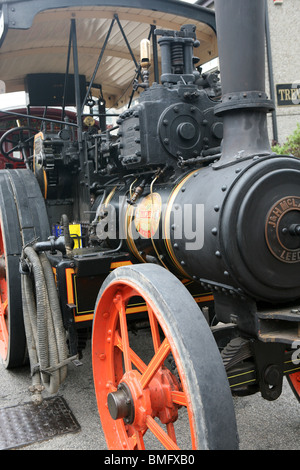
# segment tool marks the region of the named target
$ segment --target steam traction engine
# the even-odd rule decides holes
[[[143,449],[149,429],[167,449],[180,449],[180,417],[189,423],[191,448],[218,449],[237,448],[237,435],[231,393],[245,395],[259,391],[266,400],[279,398],[285,374],[299,400],[299,367],[293,359],[299,339],[300,185],[300,162],[292,156],[279,157],[270,151],[265,115],[273,108],[264,91],[264,1],[252,0],[242,2],[239,23],[232,23],[238,0],[227,0],[225,9],[220,0],[215,2],[222,80],[222,98],[217,74],[205,76],[195,67],[194,48],[198,45],[193,25],[183,26],[179,31],[155,30],[161,52],[161,83],[149,84],[149,56],[145,42],[140,71],[143,91],[138,103],[119,115],[117,136],[91,127],[83,133],[69,121],[58,133],[46,131],[35,133],[33,158],[25,162],[27,169],[1,170],[1,284],[6,296],[6,314],[2,314],[2,356],[8,368],[23,363],[27,346],[33,376],[32,393],[39,401],[43,388],[54,394],[66,376],[68,361],[79,361],[93,320],[92,347],[94,378],[99,411],[108,446],[112,449]],[[133,333],[147,327],[150,331],[151,348],[136,352]],[[8,328],[3,322],[7,316],[9,320]]]

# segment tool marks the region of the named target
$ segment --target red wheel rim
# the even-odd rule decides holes
[[[288,380],[291,386],[294,393],[299,401],[300,401],[300,373],[299,371],[288,375]]]
[[[6,265],[5,250],[3,238],[1,224],[0,227],[0,354],[3,360],[5,360],[7,356],[9,342],[8,323],[8,293],[6,275]]]
[[[118,280],[111,283],[104,292],[96,308],[93,331],[93,367],[95,388],[99,412],[108,447],[112,449],[123,449],[138,450],[145,449],[147,435],[151,435],[161,448],[171,450],[181,449],[178,442],[178,412],[186,414],[190,434],[189,439],[191,448],[196,448],[195,425],[183,368],[165,321],[152,300],[143,290],[129,281]],[[142,297],[146,304],[150,327],[153,350],[150,361],[146,363],[133,346],[128,331],[128,319],[130,314],[126,310],[127,301],[134,297]],[[166,365],[166,359],[171,357],[177,366],[171,370]],[[115,413],[114,420],[111,413]]]

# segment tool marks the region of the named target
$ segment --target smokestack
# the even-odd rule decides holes
[[[215,109],[216,115],[223,115],[224,129],[224,136],[222,144],[222,156],[217,165],[218,166],[234,162],[238,159],[242,159],[257,155],[271,154],[271,150],[267,130],[267,119],[266,114],[274,108],[273,104],[268,98],[265,91],[265,0],[215,0],[216,19],[222,90],[222,102]]]

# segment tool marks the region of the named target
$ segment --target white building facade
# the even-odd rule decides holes
[[[286,139],[296,128],[298,123],[300,123],[300,0],[267,0],[269,23],[272,64],[273,88],[278,138],[278,143],[283,144]],[[270,115],[268,119],[269,127],[269,135],[273,137],[273,123]],[[267,89],[270,90],[268,77],[267,73]]]
[[[267,6],[266,29],[266,91],[274,101],[275,107],[275,113],[268,115],[268,125],[270,140],[271,142],[276,141],[281,144],[285,142],[288,136],[292,134],[300,120],[300,0],[261,0],[266,2]],[[194,3],[210,8],[214,8],[214,2],[211,0],[196,0]]]

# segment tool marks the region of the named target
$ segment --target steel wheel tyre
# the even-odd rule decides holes
[[[183,448],[202,449],[237,449],[237,431],[232,399],[227,378],[218,349],[208,326],[199,308],[181,282],[166,270],[158,266],[145,264],[118,268],[109,275],[102,287],[96,303],[92,343],[93,371],[98,408],[107,444],[110,449],[145,449],[147,440],[150,435],[150,446],[158,443],[161,448],[170,450]],[[134,346],[128,330],[128,323],[131,313],[125,310],[129,299],[140,297],[146,302],[151,334],[152,353],[147,360],[142,356],[146,343]]]
[[[27,361],[26,340],[23,317],[20,273],[19,268],[19,262],[22,251],[22,246],[38,237],[42,239],[47,239],[49,235],[49,225],[43,199],[35,177],[30,170],[0,170],[0,177],[0,356],[5,367],[10,368],[22,366]]]

